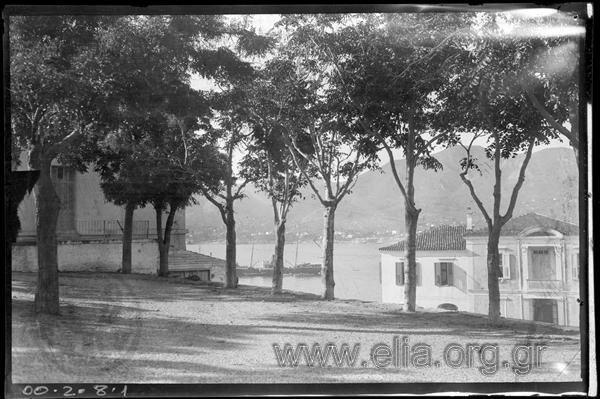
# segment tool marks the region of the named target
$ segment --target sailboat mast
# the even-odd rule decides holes
[[[297,231],[296,235],[297,237],[297,243],[296,247],[295,256],[294,267],[298,266],[297,265],[298,253],[299,235]]]

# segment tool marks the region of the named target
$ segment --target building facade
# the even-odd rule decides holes
[[[579,305],[577,300],[579,295],[579,242],[578,229],[576,225],[533,213],[511,219],[503,228],[499,245],[501,260],[502,276],[499,280],[501,303],[501,313],[503,317],[537,321],[569,326],[577,326],[579,321]],[[438,226],[417,234],[417,306],[424,308],[454,305],[458,310],[484,314],[488,313],[487,267],[487,230],[473,230],[463,226]],[[382,302],[399,303],[404,302],[404,241],[381,249],[381,268]]]
[[[100,186],[100,176],[94,171],[80,173],[71,168],[56,164],[52,166],[51,174],[61,205],[57,227],[59,271],[85,271],[114,272],[120,270],[122,249],[121,244],[125,212],[125,208],[107,201]],[[174,272],[180,269],[190,272],[198,273],[204,279],[223,280],[224,261],[214,258],[186,251],[186,241],[185,210],[181,209],[176,213],[171,236],[170,263]],[[155,210],[150,206],[135,210],[133,220],[132,261],[132,273],[156,274],[159,266]],[[18,213],[21,229],[12,250],[12,270],[30,272],[37,271],[36,223],[36,209],[34,192],[26,196],[19,206]],[[166,223],[166,214],[161,220]],[[19,170],[14,164],[13,169]],[[20,164],[26,164],[24,159]]]

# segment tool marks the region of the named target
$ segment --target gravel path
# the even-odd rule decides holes
[[[85,382],[138,383],[251,383],[422,382],[579,381],[579,331],[519,321],[507,321],[500,327],[490,327],[483,316],[454,312],[423,312],[404,314],[394,305],[342,300],[324,301],[313,295],[287,292],[274,298],[266,288],[243,286],[234,290],[173,278],[165,279],[150,276],[91,273],[60,273],[61,316],[36,315],[32,310],[36,275],[29,273],[12,273],[12,373],[14,383],[70,383]],[[325,350],[325,344],[360,346],[355,366],[334,367],[334,358],[330,357],[326,366],[309,367],[302,357],[298,367],[278,366],[274,344],[282,348],[287,343],[294,345],[305,344],[310,348],[317,342]],[[486,352],[489,376],[482,374],[479,354],[474,350],[472,365],[453,368],[444,361],[443,351],[452,343],[466,349],[468,344],[486,344],[498,345],[498,362],[494,362],[493,352]],[[511,367],[514,363],[512,353],[517,344],[547,346],[529,374],[517,375]],[[401,353],[409,353],[409,364],[418,360],[414,358],[415,344],[430,345],[432,362],[427,368],[405,367]],[[392,359],[387,367],[377,368],[371,356],[372,347],[382,343],[392,348]],[[451,360],[459,361],[460,350],[452,352]],[[378,358],[380,365],[388,354],[383,349]],[[394,354],[394,336],[398,341],[399,355]],[[521,356],[522,370],[527,364]],[[500,367],[493,373],[495,363]]]

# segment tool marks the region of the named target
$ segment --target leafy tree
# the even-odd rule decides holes
[[[9,17],[10,41],[10,77],[11,123],[14,140],[20,149],[29,151],[29,167],[41,171],[34,192],[37,213],[36,218],[36,235],[38,254],[38,277],[35,298],[35,311],[44,313],[59,314],[59,294],[56,229],[60,207],[60,202],[51,178],[51,165],[54,160],[60,160],[73,153],[73,148],[82,137],[94,131],[98,121],[98,110],[102,108],[95,95],[95,83],[84,67],[91,51],[97,45],[96,34],[99,27],[110,24],[111,19],[102,17],[48,16],[13,16]]]
[[[336,22],[344,27],[313,31],[308,37],[318,51],[328,69],[334,71],[331,84],[336,93],[329,102],[334,107],[339,107],[345,116],[345,123],[364,133],[360,145],[374,156],[383,149],[389,159],[394,180],[399,189],[404,203],[406,239],[405,256],[408,265],[405,271],[404,310],[414,312],[416,305],[416,239],[418,220],[421,210],[416,203],[414,186],[415,170],[418,166],[435,171],[443,167],[432,155],[432,151],[447,135],[446,131],[436,132],[431,130],[432,109],[435,105],[435,94],[440,82],[439,70],[447,60],[447,55],[437,51],[454,31],[460,20],[452,15],[393,14],[346,15]],[[407,174],[404,179],[399,175],[393,150],[400,150],[404,156]],[[326,22],[317,26],[327,26]]]
[[[352,135],[347,134],[346,129],[339,119],[333,119],[324,103],[319,105],[319,110],[315,109],[311,113],[312,123],[303,131],[285,130],[286,145],[295,165],[299,169],[324,209],[323,220],[323,257],[321,270],[323,291],[323,298],[329,300],[334,299],[334,290],[335,282],[334,277],[333,254],[335,227],[335,211],[345,196],[349,194],[356,183],[359,175],[363,171],[374,166],[374,159],[354,146],[356,141],[352,139]]]
[[[223,46],[212,50],[218,56],[214,59],[222,63],[211,62],[206,65],[206,58],[199,58],[197,62],[204,66],[203,75],[210,77],[217,88],[213,93],[210,100],[212,112],[209,124],[204,130],[217,139],[217,143],[221,156],[219,184],[209,187],[204,184],[200,185],[201,192],[218,210],[226,227],[226,261],[225,288],[237,288],[236,261],[236,237],[234,203],[244,197],[243,190],[254,177],[247,174],[243,175],[237,166],[238,154],[247,150],[250,138],[249,110],[251,106],[251,83],[257,76],[252,60],[264,55],[272,48],[273,40],[269,37],[257,34],[250,25],[247,16],[239,20],[231,21],[230,34],[223,41]]]
[[[272,59],[251,86],[248,112],[250,116],[250,125],[253,130],[252,137],[247,153],[241,163],[241,174],[252,180],[256,186],[270,197],[273,210],[275,239],[276,240],[273,258],[273,269],[272,292],[276,294],[281,292],[283,280],[285,237],[287,216],[293,203],[302,197],[301,189],[307,183],[302,173],[296,166],[285,145],[283,128],[291,126],[298,109],[304,105],[303,97],[286,84],[286,77],[293,72],[290,65],[277,59]]]
[[[497,322],[500,316],[499,278],[503,276],[500,268],[498,246],[502,227],[512,218],[519,192],[525,180],[525,174],[534,146],[538,144],[548,143],[550,138],[556,137],[556,133],[545,124],[541,116],[535,112],[529,100],[518,92],[510,82],[515,79],[514,60],[523,56],[525,50],[514,47],[510,40],[506,40],[497,24],[498,14],[478,14],[473,18],[470,32],[454,39],[450,45],[454,55],[451,63],[446,69],[446,79],[439,91],[438,104],[439,128],[454,134],[449,137],[449,141],[460,144],[465,150],[465,157],[461,162],[462,169],[460,176],[485,219],[488,230],[487,259],[489,305],[488,313],[491,322]],[[487,210],[481,195],[476,192],[468,175],[479,170],[478,160],[471,155],[471,147],[477,140],[486,142],[485,156],[493,161],[493,176],[492,211]],[[514,157],[521,153],[525,156],[505,210],[502,214],[502,159]]]
[[[286,40],[281,44],[279,57],[293,66],[293,73],[288,73],[287,84],[293,91],[302,93],[304,104],[283,131],[286,145],[295,164],[324,208],[322,278],[324,299],[334,299],[334,279],[333,256],[335,225],[335,212],[342,199],[350,193],[360,173],[366,169],[375,167],[376,155],[361,145],[359,131],[346,123],[344,110],[340,108],[336,99],[339,93],[335,72],[329,67],[331,63],[324,59],[321,52],[312,39],[339,20],[339,16],[297,15],[291,15],[283,17],[278,26]]]
[[[574,152],[579,168],[579,125],[580,63],[583,58],[581,52],[581,42],[585,34],[583,18],[573,18],[575,14],[564,12],[558,12],[543,18],[530,19],[508,13],[499,15],[497,21],[507,34],[504,40],[510,43],[522,56],[513,60],[513,68],[517,73],[514,80],[508,82],[526,95],[534,109],[543,119],[543,123],[556,131],[559,135],[568,140]]]
[[[175,215],[177,211],[194,202],[193,194],[200,192],[201,188],[212,187],[218,184],[222,162],[216,150],[214,141],[210,136],[193,133],[182,139],[177,135],[175,126],[165,126],[155,130],[147,140],[141,144],[140,154],[144,154],[144,159],[152,159],[152,163],[147,165],[138,176],[141,185],[140,189],[143,195],[154,208],[156,216],[157,236],[160,260],[159,276],[168,276],[168,259],[172,229]],[[166,211],[167,217],[163,228],[162,216]]]
[[[132,269],[132,252],[133,220],[134,212],[136,208],[145,206],[147,201],[139,187],[137,178],[144,167],[147,160],[140,162],[133,162],[133,153],[127,153],[129,159],[125,160],[124,150],[119,152],[110,152],[104,156],[115,159],[112,163],[103,158],[98,162],[101,178],[101,188],[106,199],[112,202],[116,205],[125,206],[125,212],[123,228],[122,245],[122,265],[121,272],[125,274],[131,273]]]
[[[221,155],[221,163],[217,164],[221,172],[219,176],[219,184],[211,187],[200,185],[200,190],[205,198],[217,208],[226,227],[226,264],[225,287],[230,288],[236,288],[238,279],[236,273],[236,239],[234,203],[244,197],[243,190],[252,179],[249,175],[244,178],[236,166],[237,154],[246,150],[249,142],[248,127],[239,102],[243,97],[240,91],[228,92],[219,96],[215,102],[220,109],[217,115],[212,119],[212,124],[208,129],[209,134],[217,138],[217,145]]]
[[[102,44],[99,50],[101,63],[96,66],[108,96],[107,103],[111,104],[109,126],[112,131],[108,145],[98,145],[92,149],[90,160],[94,161],[103,181],[102,186],[108,199],[119,205],[125,205],[125,222],[123,236],[123,273],[131,271],[131,242],[133,214],[136,207],[153,202],[157,211],[169,209],[169,216],[189,201],[168,199],[167,192],[158,201],[154,196],[156,192],[140,185],[140,175],[152,171],[165,178],[172,171],[172,178],[182,178],[180,167],[187,168],[192,161],[189,157],[191,150],[188,146],[194,131],[206,122],[210,111],[204,94],[191,88],[189,84],[191,74],[195,72],[207,75],[220,73],[222,56],[199,45],[201,40],[211,42],[229,31],[220,16],[136,16],[121,18],[118,23],[103,31]],[[137,144],[156,129],[166,134],[173,134],[177,140],[163,140],[156,143],[162,146],[183,146],[178,160],[173,159],[171,154],[162,157],[171,160],[160,164],[162,171],[147,169],[148,159],[142,158],[151,150]],[[161,260],[160,274],[165,275],[167,271],[168,237],[171,229],[172,217],[167,216],[163,237],[158,238]],[[204,56],[204,64],[196,61]],[[163,225],[157,225],[158,229],[162,231]],[[196,187],[190,180],[189,187]],[[157,214],[157,218],[162,219],[162,214]]]

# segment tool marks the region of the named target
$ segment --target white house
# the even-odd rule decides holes
[[[579,253],[579,226],[534,213],[530,213],[512,219],[503,227],[499,244],[503,276],[500,280],[501,313],[504,317],[539,321],[562,325],[577,326],[579,321],[578,287]],[[443,304],[454,304],[459,310],[484,314],[488,313],[487,268],[487,229],[472,230],[463,225],[455,226],[441,225],[417,234],[417,306],[425,308],[436,308]],[[404,250],[405,240],[380,249],[381,257],[380,267],[382,302],[393,303],[404,303]]]

